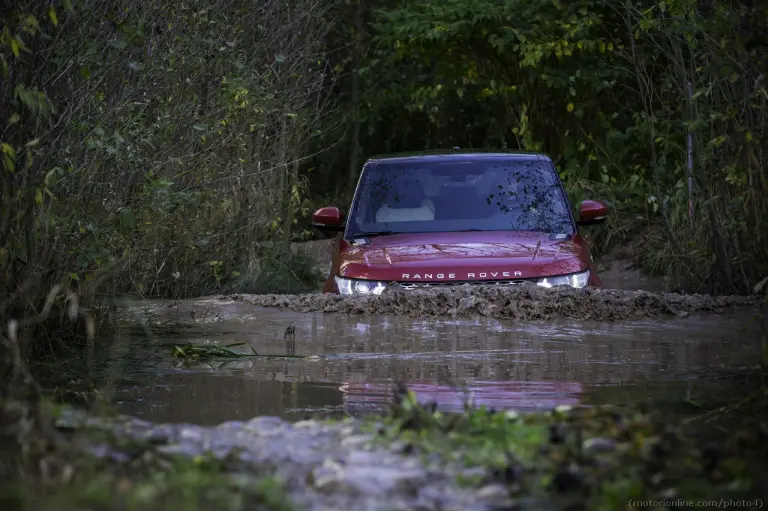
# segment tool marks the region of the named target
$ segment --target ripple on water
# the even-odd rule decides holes
[[[209,424],[267,414],[297,419],[314,411],[356,413],[382,409],[387,403],[393,381],[405,381],[423,398],[436,397],[446,408],[461,406],[462,389],[469,389],[475,402],[499,408],[528,409],[596,400],[595,390],[610,386],[643,388],[651,384],[684,380],[690,372],[705,367],[749,363],[750,351],[739,348],[750,346],[756,330],[749,313],[644,319],[606,322],[570,319],[539,321],[441,317],[426,319],[401,316],[331,314],[256,307],[241,301],[209,299],[185,301],[137,302],[132,311],[151,310],[151,323],[167,326],[164,335],[150,339],[139,328],[122,337],[126,349],[114,351],[119,359],[104,367],[119,367],[127,384],[118,390],[121,411],[149,419],[172,422],[181,421]],[[202,362],[184,367],[158,346],[169,342],[222,343],[245,342],[261,354],[285,354],[284,333],[288,325],[295,325],[295,354],[320,356],[319,360],[253,359]],[[127,399],[140,394],[142,401]]]

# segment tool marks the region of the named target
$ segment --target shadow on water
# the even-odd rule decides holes
[[[491,319],[418,319],[388,316],[360,316],[307,313],[255,308],[241,302],[203,300],[183,302],[139,302],[132,306],[132,312],[150,316],[161,333],[149,337],[131,328],[117,334],[129,341],[118,344],[123,351],[111,357],[120,367],[115,398],[119,412],[154,421],[210,424],[262,415],[275,415],[294,420],[313,415],[361,414],[382,409],[388,403],[393,381],[405,381],[421,400],[435,400],[444,409],[459,409],[467,397],[475,403],[503,409],[530,410],[564,404],[621,402],[629,396],[641,396],[651,387],[692,378],[691,372],[706,367],[725,367],[747,363],[748,350],[738,349],[753,343],[755,328],[748,314],[664,319],[612,323],[564,321],[521,323]],[[317,355],[311,359],[247,359],[204,361],[186,364],[172,358],[168,349],[158,347],[171,342],[213,343],[226,344],[245,341],[260,354],[286,353],[285,328],[294,325],[296,355]]]

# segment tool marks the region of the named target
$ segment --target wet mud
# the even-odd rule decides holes
[[[229,420],[245,420],[258,415],[272,415],[295,421],[314,416],[359,416],[381,413],[390,403],[393,381],[405,382],[421,401],[436,401],[442,410],[462,411],[465,400],[499,409],[538,410],[560,405],[611,404],[648,399],[651,394],[666,388],[693,385],[708,368],[736,367],[754,363],[753,350],[759,349],[760,327],[751,308],[685,317],[669,316],[622,321],[600,321],[563,318],[540,321],[521,321],[483,317],[415,317],[387,314],[339,314],[260,307],[241,301],[210,299],[136,302],[131,311],[159,328],[149,340],[145,330],[121,329],[115,359],[103,367],[118,367],[121,377],[115,396],[119,411],[145,420],[213,425]],[[209,347],[238,345],[234,349],[248,355],[254,351],[267,357],[223,358],[197,360],[178,360],[167,346],[175,344],[191,344]],[[304,358],[279,358],[287,352]],[[295,335],[286,339],[288,327]]]
[[[758,308],[762,302],[756,297],[692,295],[604,289],[545,288],[534,285],[524,285],[506,288],[487,286],[459,286],[441,289],[407,290],[395,285],[389,287],[379,296],[342,296],[330,294],[280,295],[271,294],[261,295],[238,294],[219,298],[238,300],[260,307],[275,307],[300,312],[319,312],[368,315],[387,314],[415,317],[473,317],[482,316],[503,319],[528,320],[544,320],[558,318],[607,321],[634,320],[666,316],[685,317],[694,314],[719,313],[732,309]]]

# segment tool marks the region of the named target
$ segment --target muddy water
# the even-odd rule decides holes
[[[173,335],[156,335],[150,340],[134,331],[121,333],[119,344],[137,362],[122,370],[117,396],[119,412],[154,421],[195,423],[207,426],[228,420],[244,420],[257,415],[275,415],[294,420],[314,415],[359,414],[385,408],[394,381],[404,381],[424,400],[436,400],[442,408],[460,408],[465,400],[498,408],[529,410],[563,404],[616,402],[631,394],[604,390],[627,389],[634,395],[655,384],[695,379],[697,369],[748,363],[746,346],[754,344],[756,326],[748,312],[680,318],[616,322],[564,321],[517,322],[512,320],[435,318],[423,320],[399,316],[377,316],[305,313],[255,307],[239,301],[205,300],[185,302],[142,302],[131,307],[134,314],[151,318],[151,323],[173,327]],[[243,359],[181,364],[157,346],[170,341],[226,344],[245,341],[259,353],[313,355],[312,359]],[[286,327],[295,326],[295,346],[283,339]]]

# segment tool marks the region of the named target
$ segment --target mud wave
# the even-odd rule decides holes
[[[418,317],[446,316],[461,317],[483,316],[504,319],[535,320],[558,318],[610,321],[639,319],[666,316],[684,317],[693,314],[718,313],[737,308],[759,308],[762,302],[758,297],[736,296],[685,295],[670,293],[659,294],[643,291],[560,288],[549,289],[534,285],[524,285],[509,288],[466,286],[436,289],[405,290],[398,286],[390,286],[379,296],[342,296],[329,294],[279,295],[274,294],[258,295],[241,294],[218,297],[243,301],[255,306],[283,308],[301,312],[321,312],[355,314],[391,314]]]

